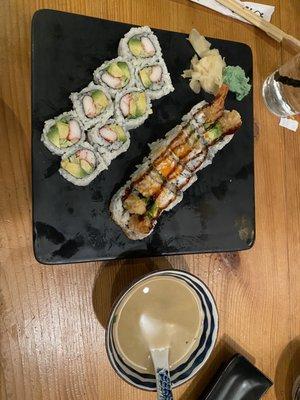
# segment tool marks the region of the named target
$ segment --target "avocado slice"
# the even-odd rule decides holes
[[[58,129],[59,133],[59,137],[62,139],[66,140],[69,134],[69,124],[60,120],[56,122],[56,125]]]
[[[118,63],[111,63],[107,68],[107,72],[112,76],[118,78],[119,78],[123,76],[123,72],[121,68],[119,67]]]
[[[122,76],[123,76],[129,80],[130,78],[130,73],[127,63],[122,61],[121,61],[117,62],[117,64],[118,66],[122,72]]]
[[[189,144],[192,148],[199,140],[198,134],[194,131],[192,131],[192,132],[188,138],[187,140],[188,146]]]
[[[117,134],[118,140],[122,142],[126,142],[127,138],[125,133],[122,127],[118,125],[114,124],[110,125],[110,128]]]
[[[136,118],[138,117],[137,112],[137,106],[135,97],[133,96],[130,102],[129,107],[129,116],[132,118]]]
[[[86,176],[87,175],[86,173],[78,163],[73,163],[67,160],[62,160],[61,163],[61,167],[76,178],[82,178]]]
[[[107,107],[108,103],[108,100],[104,93],[100,90],[94,90],[93,92],[92,90],[91,96],[96,106],[103,108]]]
[[[64,139],[60,139],[60,147],[62,148],[66,148],[74,144],[70,141]]]
[[[216,140],[222,135],[222,131],[221,126],[217,123],[216,125],[204,133],[204,137],[208,144],[212,143]]]
[[[136,101],[137,110],[136,113],[137,117],[139,117],[145,114],[146,113],[147,105],[146,97],[145,93],[141,92],[143,93],[138,93]]]
[[[140,56],[140,55],[143,51],[142,43],[141,43],[140,39],[136,37],[132,37],[128,42],[128,46],[133,55],[137,57]]]
[[[83,169],[85,173],[86,171],[86,174],[91,174],[93,172],[94,168],[94,167],[85,160],[83,159],[80,160],[80,165],[82,169]]]
[[[150,208],[147,213],[151,218],[156,218],[158,214],[159,210],[159,208],[156,204],[155,201]]]
[[[148,68],[144,68],[139,71],[140,76],[141,80],[145,88],[149,88],[152,84],[152,83],[150,79],[150,69]]]
[[[49,130],[47,134],[47,136],[50,142],[55,146],[59,148],[60,148],[60,139],[58,127],[57,127],[55,123]]]
[[[69,162],[74,163],[80,164],[79,163],[79,158],[75,156],[77,155],[73,154],[69,157]]]

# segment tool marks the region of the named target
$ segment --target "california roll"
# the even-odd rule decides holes
[[[134,75],[134,71],[132,66],[130,62],[121,57],[108,61],[104,62],[101,66],[94,71],[94,81],[96,84],[103,85],[110,93],[113,98],[116,94],[116,93],[124,89],[129,86],[133,86]]]
[[[153,58],[150,60],[143,61],[136,67],[135,76],[137,82],[137,86],[146,91],[150,98],[151,99],[158,99],[168,94],[174,90],[169,73],[163,60],[157,58]]]
[[[48,149],[54,154],[59,155],[63,155],[67,151],[73,148],[77,144],[82,143],[85,139],[84,127],[77,115],[74,111],[69,111],[71,112],[66,112],[53,119],[46,121],[44,127],[42,135],[41,140]]]
[[[77,186],[86,186],[99,175],[99,173],[108,168],[102,157],[97,152],[93,146],[86,142],[83,143],[75,146],[75,148],[69,151],[63,155],[59,171],[62,176],[67,180]]]
[[[145,91],[135,88],[129,88],[117,94],[115,100],[115,112],[116,120],[123,125],[128,129],[134,129],[143,124],[144,122],[152,112],[151,103],[149,98]]]
[[[113,104],[111,97],[108,91],[105,87],[100,85],[95,85],[92,81],[88,86],[78,93],[71,93],[70,98],[73,103],[74,109],[82,122],[85,128],[88,129],[93,126],[100,122],[104,123],[112,116],[114,111]]]
[[[107,165],[109,165],[111,161],[119,155],[124,152],[129,148],[130,142],[130,137],[129,133],[124,126],[116,122],[113,118],[104,124],[98,124],[89,131],[87,135],[90,143],[94,145],[103,158]]]
[[[120,41],[118,51],[119,56],[121,56],[130,60],[133,60],[133,62],[140,61],[144,59],[148,59],[155,56],[160,58],[161,54],[161,49],[157,38],[152,31],[147,25],[143,27],[139,27],[131,28],[124,36]]]

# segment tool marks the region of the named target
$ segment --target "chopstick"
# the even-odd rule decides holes
[[[299,51],[300,47],[300,41],[296,38],[286,33],[280,29],[269,22],[265,20],[253,12],[243,7],[238,3],[234,0],[216,0],[216,1],[250,22],[254,25],[262,30],[268,35],[274,39],[278,42],[282,42],[284,40],[294,47]]]

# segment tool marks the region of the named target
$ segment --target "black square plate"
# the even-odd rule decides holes
[[[236,101],[233,94],[228,94],[227,109],[236,108],[242,115],[243,125],[231,142],[216,156],[212,165],[201,172],[198,181],[186,192],[183,200],[176,208],[162,216],[153,234],[143,241],[130,241],[110,218],[108,207],[113,194],[128,178],[135,168],[149,152],[147,144],[163,136],[180,121],[182,116],[195,104],[204,98],[210,99],[202,93],[196,96],[190,89],[187,81],[181,77],[182,71],[188,67],[194,52],[186,39],[186,34],[154,29],[161,45],[164,57],[176,91],[153,103],[153,113],[141,127],[131,132],[131,145],[128,151],[113,161],[109,168],[87,187],[77,187],[64,180],[58,173],[60,158],[52,155],[40,141],[44,121],[70,109],[69,94],[86,86],[92,79],[92,71],[103,62],[116,57],[119,39],[130,29],[132,25],[50,10],[40,10],[34,15],[32,23],[32,158],[34,253],[39,262],[55,264],[131,257],[241,250],[250,248],[254,240],[253,122],[253,109],[252,92],[241,102]],[[229,65],[240,65],[252,81],[252,54],[250,48],[242,43],[211,39],[212,45],[219,49]]]

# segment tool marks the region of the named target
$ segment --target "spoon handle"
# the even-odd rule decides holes
[[[160,348],[156,349],[151,349],[151,355],[155,370],[156,381],[157,389],[157,400],[173,400],[173,398],[171,386],[171,382],[169,368],[168,356],[169,354],[169,348]]]

